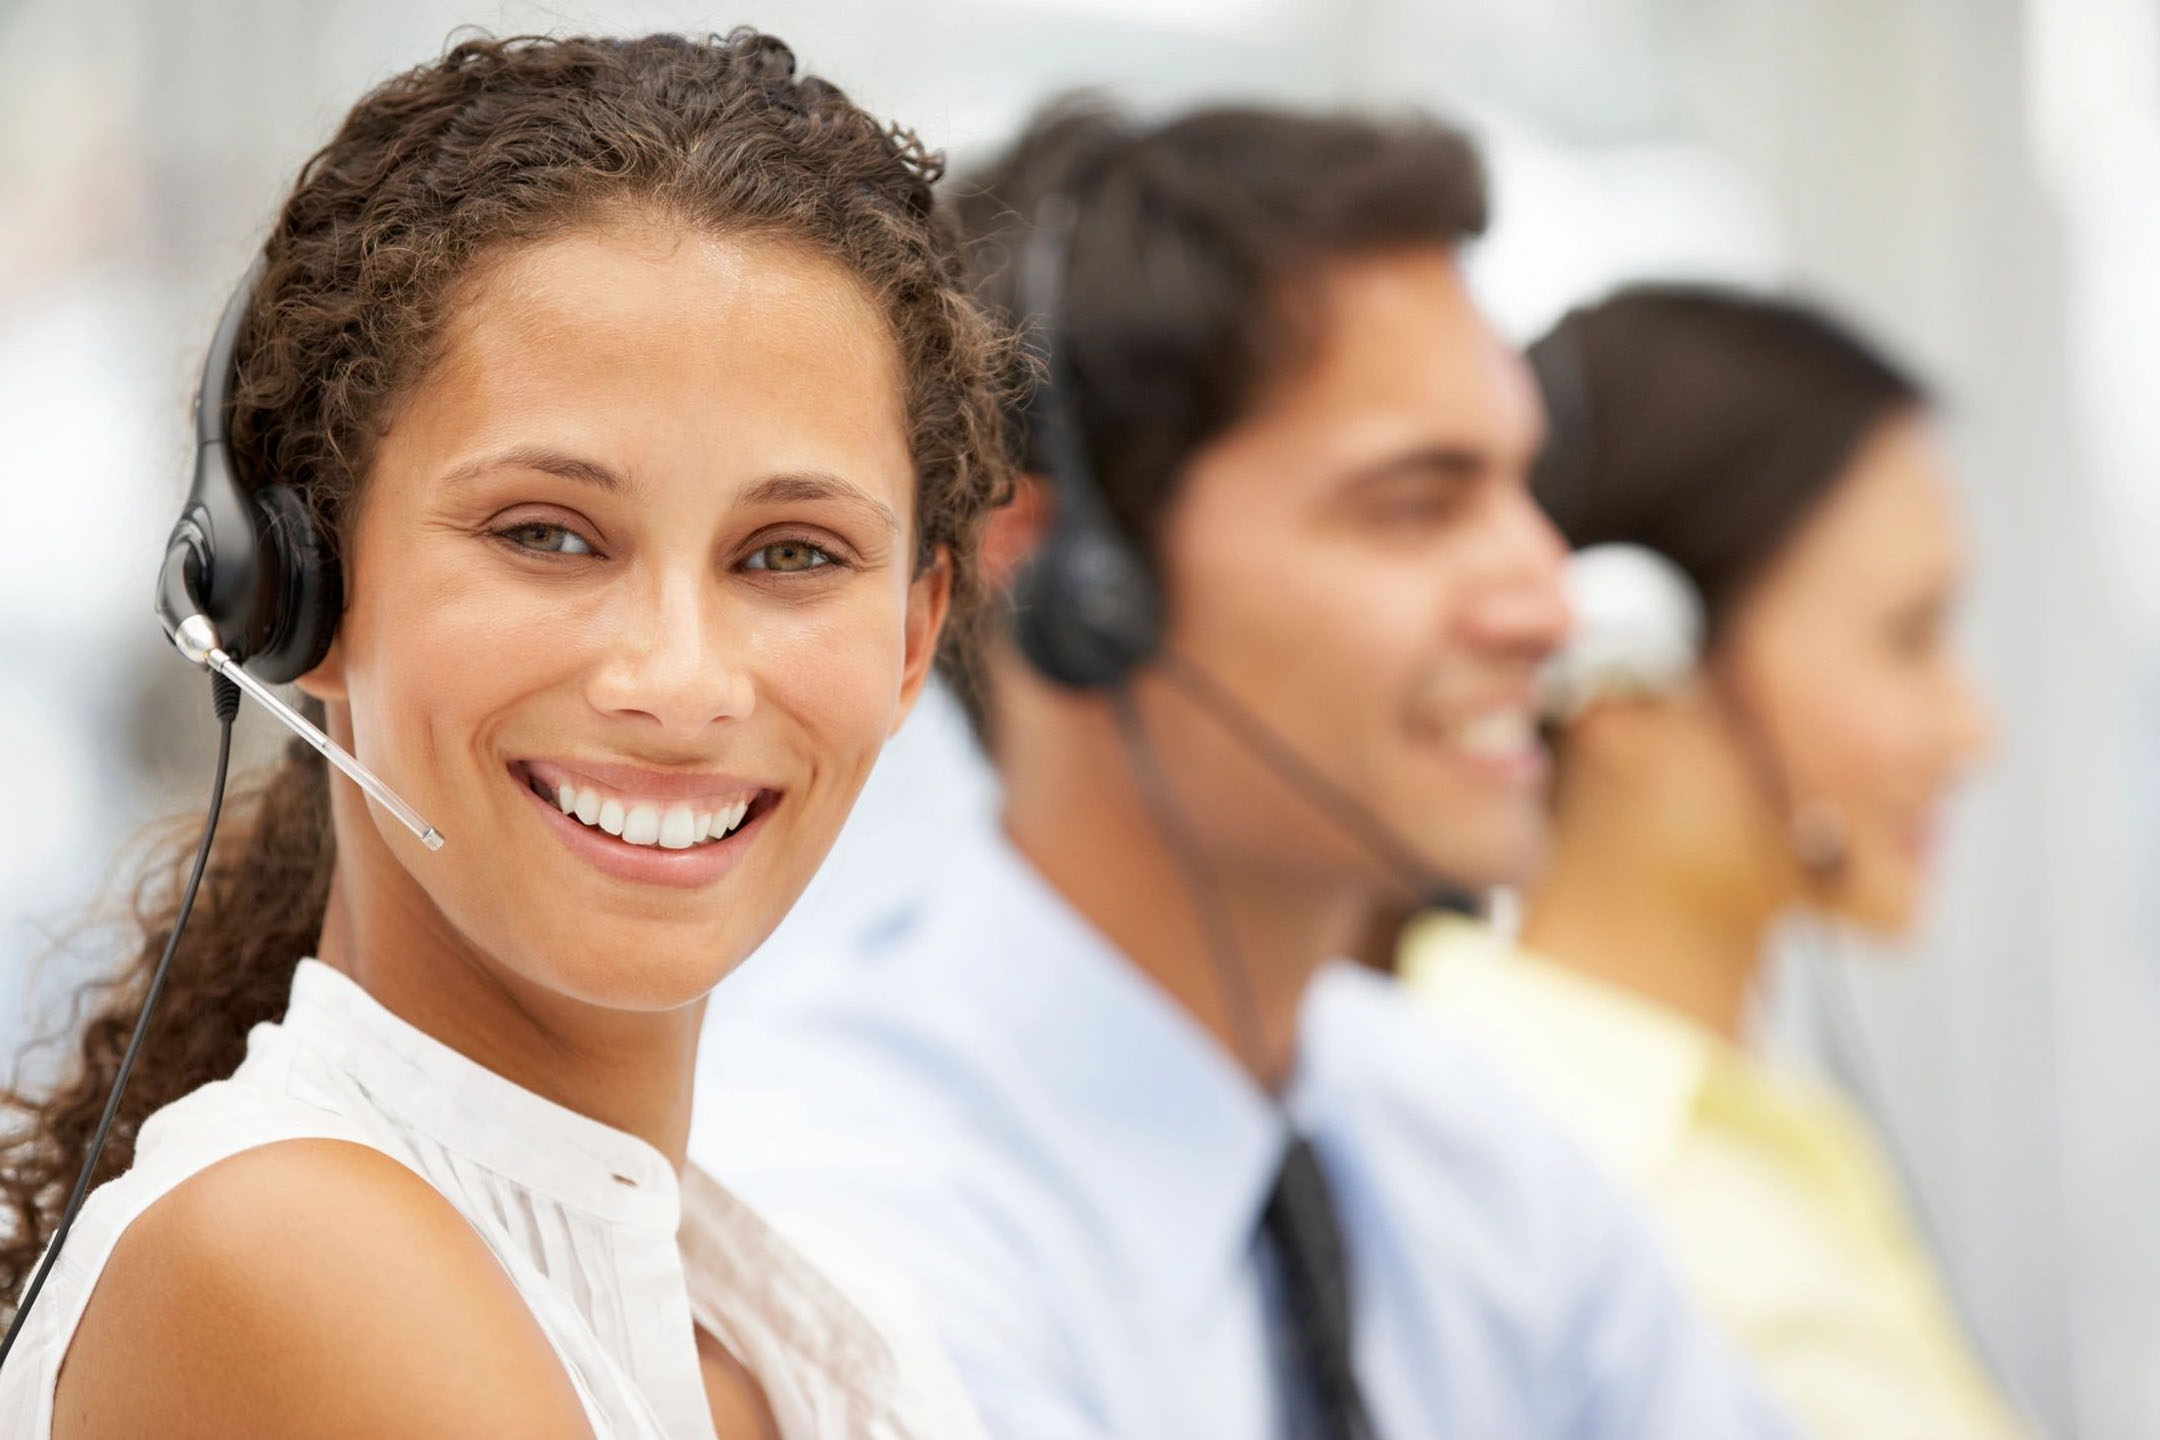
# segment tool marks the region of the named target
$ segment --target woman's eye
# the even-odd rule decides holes
[[[513,526],[497,532],[498,536],[521,548],[547,553],[570,555],[589,555],[594,553],[592,546],[574,530],[562,525],[536,521]]]
[[[751,553],[745,563],[747,569],[783,572],[799,572],[835,564],[834,556],[819,547],[802,540],[782,540],[768,544]]]

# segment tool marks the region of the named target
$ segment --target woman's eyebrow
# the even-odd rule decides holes
[[[738,503],[748,505],[834,501],[861,511],[870,522],[888,533],[898,534],[902,524],[891,506],[857,485],[827,472],[786,472],[768,477],[745,489]],[[463,463],[445,474],[446,484],[459,484],[496,469],[523,469],[554,475],[615,493],[628,489],[630,482],[622,475],[591,459],[542,446],[521,446]]]
[[[890,534],[897,534],[901,527],[899,518],[892,507],[852,482],[830,474],[815,471],[782,473],[761,480],[744,491],[739,503],[747,505],[797,503],[811,501],[834,501],[859,510],[874,524]]]
[[[629,488],[626,478],[596,461],[543,446],[521,446],[470,461],[456,467],[445,475],[444,484],[460,484],[495,469],[520,469],[536,471],[587,484],[611,493]]]

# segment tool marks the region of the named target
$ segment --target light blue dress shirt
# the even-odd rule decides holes
[[[862,1244],[911,1273],[992,1433],[1001,1440],[1253,1440],[1282,1434],[1284,1408],[1258,1223],[1286,1141],[1282,1114],[1220,1047],[986,827],[949,855],[936,880],[871,924],[855,944],[762,977],[738,1002],[714,1006],[705,1037],[690,1154],[767,1214]],[[1615,1437],[1739,1440],[1788,1436],[1737,1362],[1679,1297],[1653,1241],[1631,1208],[1475,1059],[1453,1047],[1381,976],[1339,965],[1316,979],[1300,1017],[1300,1063],[1285,1106],[1319,1153],[1342,1215],[1354,1296],[1355,1362],[1383,1440]]]

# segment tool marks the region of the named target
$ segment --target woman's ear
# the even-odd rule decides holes
[[[323,659],[313,668],[292,682],[304,694],[323,703],[342,702],[347,698],[340,639],[333,637]]]
[[[950,605],[952,574],[950,552],[941,547],[933,563],[910,583],[905,620],[905,653],[898,711],[892,728],[895,733],[911,712],[934,665]]]

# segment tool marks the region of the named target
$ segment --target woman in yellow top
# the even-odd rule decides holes
[[[1769,1386],[1814,1436],[1994,1438],[2020,1429],[1967,1347],[1866,1124],[1835,1094],[1746,1053],[1742,1026],[1775,923],[1799,909],[1888,935],[1908,928],[1926,887],[1938,801],[1985,745],[1986,718],[1949,641],[1962,561],[1944,474],[1919,387],[1861,341],[1806,307],[1717,290],[1662,286],[1633,288],[1569,316],[1531,351],[1552,415],[1552,439],[1535,481],[1541,499],[1574,546],[1639,546],[1670,562],[1680,622],[1620,610],[1613,652],[1561,662],[1550,862],[1526,897],[1520,946],[1461,922],[1427,921],[1406,939],[1405,978],[1647,1198],[1697,1296],[1759,1364]],[[1683,631],[1696,629],[1676,658],[1672,636],[1625,634],[1629,625]]]

